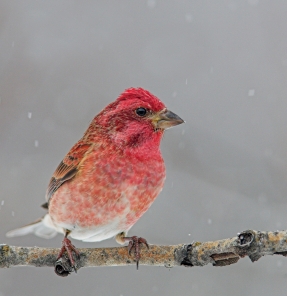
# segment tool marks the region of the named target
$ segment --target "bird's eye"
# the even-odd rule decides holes
[[[141,107],[137,109],[136,110],[136,114],[142,117],[146,115],[147,114],[147,110],[145,108]]]

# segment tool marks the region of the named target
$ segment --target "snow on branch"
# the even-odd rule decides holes
[[[214,266],[224,266],[236,263],[241,258],[248,256],[252,262],[256,261],[266,255],[280,255],[287,256],[287,231],[282,231],[268,232],[262,231],[248,230],[240,233],[235,237],[221,240],[206,242],[195,242],[188,244],[183,244],[167,246],[150,245],[149,250],[144,246],[141,247],[141,254],[140,265],[161,266],[169,268],[176,266],[185,266],[189,267],[206,265],[210,263]],[[14,266],[37,266],[35,267],[53,266],[57,275],[66,276],[73,271],[68,258],[66,256],[55,262],[60,249],[50,248],[28,247],[19,247],[2,244],[0,247],[0,268],[8,268]],[[80,256],[76,263],[76,270],[85,267],[108,266],[118,266],[135,265],[134,254],[129,255],[126,247],[119,247],[115,248],[79,248]]]

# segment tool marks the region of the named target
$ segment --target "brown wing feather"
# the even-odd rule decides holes
[[[54,173],[50,181],[47,189],[46,196],[47,204],[58,188],[65,182],[73,178],[78,170],[79,164],[88,150],[91,146],[91,144],[84,143],[83,141],[79,141],[79,142],[75,144],[69,152],[61,162]]]

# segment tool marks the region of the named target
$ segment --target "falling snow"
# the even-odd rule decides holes
[[[15,212],[13,210],[12,213],[11,213],[13,217],[15,216]]]
[[[156,5],[156,1],[154,0],[148,0],[147,3],[148,7],[150,8],[154,8]]]
[[[32,112],[28,112],[28,117],[30,120],[32,116]]]
[[[185,17],[186,22],[190,23],[191,22],[193,21],[193,16],[190,14],[186,14]]]
[[[39,141],[37,140],[35,140],[34,144],[36,148],[39,146]]]
[[[212,220],[210,219],[207,220],[207,221],[209,225],[212,224]]]
[[[254,96],[255,94],[255,90],[254,89],[250,89],[248,92],[248,96]]]
[[[4,200],[1,201],[1,206],[5,205],[4,204]]]

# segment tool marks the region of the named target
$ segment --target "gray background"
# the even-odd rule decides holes
[[[220,239],[235,236],[237,232],[247,229],[268,230],[286,229],[287,161],[287,86],[286,82],[287,68],[287,1],[247,0],[163,1],[98,1],[84,0],[17,1],[1,0],[0,5],[0,151],[1,158],[0,175],[0,243],[28,246],[59,247],[63,238],[59,235],[50,241],[31,236],[7,239],[4,234],[9,230],[38,218],[44,211],[38,206],[43,203],[46,187],[53,171],[66,153],[81,136],[91,120],[106,104],[114,100],[126,87],[139,86],[146,88],[163,100],[169,108],[186,120],[186,124],[167,131],[161,146],[167,168],[167,178],[164,190],[150,209],[131,230],[130,234],[143,236],[155,244],[169,244]],[[65,279],[56,276],[51,268],[34,268],[22,267],[0,270],[0,296],[13,295],[185,295],[286,295],[287,261],[283,256],[272,256],[253,263],[247,258],[230,267],[178,268],[170,269],[141,266],[138,272],[134,267],[119,267],[84,269]],[[79,247],[117,246],[113,239],[96,244],[73,241]]]

